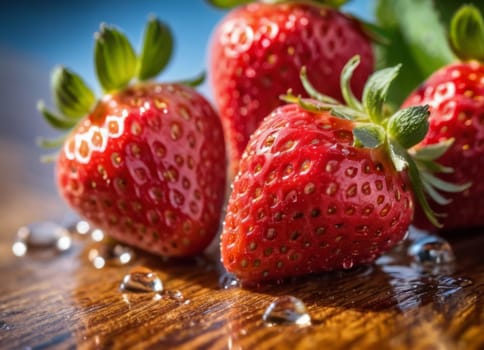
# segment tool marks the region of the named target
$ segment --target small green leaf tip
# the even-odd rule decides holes
[[[150,17],[145,30],[143,47],[139,62],[137,76],[140,81],[151,79],[158,75],[166,66],[169,62],[173,51],[174,42],[172,34],[168,26],[161,22],[155,17]]]
[[[396,66],[387,68],[377,71],[371,75],[364,87],[362,101],[365,112],[366,112],[371,120],[376,123],[381,123],[385,117],[383,110],[384,103],[390,86],[393,81],[397,76],[401,68],[401,64]]]
[[[353,74],[360,62],[360,55],[356,55],[347,62],[343,68],[340,79],[340,84],[342,92],[343,97],[347,105],[352,108],[359,111],[363,111],[363,108],[361,104],[353,94],[350,85],[350,81]]]
[[[68,130],[72,128],[75,124],[76,120],[72,119],[68,119],[64,117],[55,114],[47,109],[43,101],[38,101],[37,106],[38,111],[40,112],[49,125],[57,129],[62,130]]]
[[[111,92],[126,87],[135,76],[137,65],[137,60],[136,55],[127,37],[114,27],[102,24],[99,32],[95,36],[95,66],[98,79],[105,92]]]
[[[397,111],[394,115],[389,118],[387,126],[387,130],[390,136],[398,142],[403,148],[408,149],[423,140],[428,131],[429,126],[428,119],[430,113],[428,105],[424,106],[417,106],[411,107]]]
[[[300,79],[305,90],[308,94],[311,97],[317,100],[318,101],[325,103],[334,104],[339,104],[339,101],[333,98],[323,94],[319,93],[310,82],[307,75],[307,70],[305,66],[303,66],[300,71]]]
[[[54,100],[60,112],[66,117],[75,119],[79,119],[88,113],[92,108],[96,101],[96,96],[92,91],[85,83],[80,76],[62,66],[58,66],[53,71],[51,75],[51,82]]]
[[[453,137],[449,139],[445,140],[435,144],[430,144],[420,148],[413,153],[413,157],[420,160],[429,161],[437,160],[439,158],[448,150],[455,140]]]
[[[203,71],[193,78],[179,81],[178,83],[184,85],[195,88],[196,87],[200,86],[205,80],[206,76],[206,72],[204,71]]]
[[[215,7],[226,9],[236,7],[245,4],[253,2],[253,0],[207,0],[208,3]]]
[[[484,20],[478,8],[473,5],[463,5],[454,15],[450,24],[450,42],[453,50],[458,57],[464,61],[474,59],[484,63]]]

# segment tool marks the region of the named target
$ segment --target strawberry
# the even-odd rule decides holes
[[[428,126],[428,106],[419,106],[401,110],[390,116],[383,113],[383,103],[388,87],[400,67],[389,68],[373,74],[365,87],[362,104],[351,94],[348,81],[358,62],[357,56],[349,62],[343,72],[343,95],[348,106],[336,104],[310,86],[303,71],[302,77],[313,99],[309,100],[289,95],[284,98],[290,104],[276,108],[261,124],[252,136],[240,162],[240,169],[233,182],[233,191],[229,199],[221,241],[222,261],[227,270],[246,282],[281,279],[285,277],[351,267],[371,262],[402,239],[412,219],[414,208],[414,195],[422,204],[431,220],[438,224],[423,195],[424,184],[434,189],[431,183],[425,182],[415,162],[406,150],[416,144],[425,136]]]
[[[219,110],[224,128],[231,160],[231,174],[235,174],[238,162],[250,136],[265,116],[281,103],[279,95],[286,92],[288,86],[291,86],[295,94],[305,94],[304,89],[298,78],[301,67],[305,65],[312,74],[312,82],[318,90],[338,100],[342,100],[339,84],[340,73],[344,65],[352,56],[358,54],[363,58],[352,82],[353,91],[360,97],[364,83],[373,70],[374,61],[370,39],[364,31],[364,26],[358,21],[342,13],[338,10],[315,2],[279,1],[272,3],[257,2],[241,6],[228,13],[217,26],[212,36],[209,51],[209,75],[215,103]]]
[[[53,76],[54,98],[63,117],[50,112],[41,104],[39,108],[48,121],[59,128],[72,129],[64,141],[56,163],[57,184],[61,195],[74,210],[113,237],[120,241],[163,256],[188,256],[199,253],[210,243],[218,229],[225,188],[225,157],[223,132],[220,120],[208,101],[191,87],[177,83],[159,83],[147,81],[159,73],[168,61],[172,45],[169,29],[155,18],[148,22],[143,51],[140,57],[136,56],[125,36],[113,27],[103,26],[97,35],[95,59],[98,78],[106,94],[96,102],[94,95],[78,75],[64,68],[57,69]],[[129,84],[136,75],[139,81],[135,84]]]
[[[471,183],[472,185],[468,190],[450,194],[445,201],[438,198],[433,205],[441,212],[447,215],[440,220],[446,230],[484,226],[484,182],[482,178],[482,169],[484,169],[484,65],[484,24],[478,10],[472,6],[464,6],[456,14],[451,23],[453,44],[457,54],[466,61],[457,62],[442,68],[433,74],[402,103],[404,107],[425,104],[430,105],[429,131],[425,138],[416,146],[417,154],[420,148],[446,141],[453,141],[448,151],[443,154],[434,154],[443,166],[453,168],[453,172],[448,171],[439,177],[450,182],[462,184]],[[417,210],[415,225],[421,228],[430,230],[434,229],[421,210]],[[477,38],[472,28],[480,28]],[[481,52],[472,51],[480,48]],[[429,155],[424,153],[424,158]]]

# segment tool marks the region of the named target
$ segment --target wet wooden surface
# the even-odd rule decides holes
[[[36,250],[20,258],[12,254],[11,247],[16,227],[43,218],[62,218],[63,207],[53,192],[38,190],[34,182],[15,175],[14,159],[0,159],[3,170],[8,163],[12,177],[4,174],[1,189],[4,195],[1,215],[0,248],[0,349],[57,349],[75,348],[84,349],[141,348],[164,349],[468,349],[484,349],[484,231],[448,235],[456,254],[456,264],[425,273],[401,259],[404,249],[383,258],[373,266],[341,273],[326,274],[294,280],[282,285],[267,285],[256,289],[220,288],[220,270],[214,248],[202,257],[187,261],[166,261],[140,253],[131,265],[95,269],[87,257],[89,250],[96,245],[87,237],[76,236],[71,250],[61,254],[51,254]],[[272,301],[284,295],[292,295],[304,301],[312,318],[312,325],[304,327],[289,325],[269,327],[263,323],[262,314]],[[118,289],[123,277],[132,267],[142,265],[158,273],[168,291],[179,290],[185,297],[184,301],[158,297],[152,293],[124,293]]]

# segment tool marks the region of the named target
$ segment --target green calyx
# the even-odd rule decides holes
[[[235,7],[254,2],[256,2],[256,0],[207,0],[212,6],[217,7],[223,9],[231,8]],[[347,0],[311,0],[312,2],[321,4],[329,6],[335,8],[339,8],[349,1]],[[269,4],[284,3],[290,2],[290,0],[258,0],[260,2]]]
[[[111,92],[123,89],[130,84],[135,77],[140,81],[144,81],[156,77],[167,65],[171,57],[173,49],[173,37],[168,27],[153,16],[148,22],[145,30],[143,48],[140,56],[138,57],[135,52],[128,39],[124,34],[114,27],[102,24],[100,30],[95,36],[95,66],[98,79],[105,92]]]
[[[391,82],[398,76],[400,65],[383,69],[374,73],[368,80],[364,88],[362,101],[358,101],[350,89],[350,80],[360,61],[359,56],[355,56],[346,63],[341,75],[341,89],[346,105],[341,104],[332,98],[318,92],[309,81],[305,67],[301,71],[300,78],[310,99],[306,99],[295,95],[289,90],[287,94],[281,97],[284,101],[297,104],[311,112],[317,112],[328,111],[335,116],[340,118],[354,121],[355,125],[353,129],[354,146],[374,149],[379,148],[384,149],[398,172],[406,171],[408,175],[415,195],[430,222],[436,226],[441,227],[437,219],[439,215],[433,211],[429,204],[427,195],[439,204],[445,204],[449,202],[440,192],[453,192],[462,191],[468,188],[470,184],[456,185],[443,181],[433,174],[438,173],[448,173],[454,170],[439,164],[435,161],[445,153],[452,143],[446,142],[421,148],[416,151],[409,149],[422,141],[428,132],[428,124],[429,110],[428,106],[418,106],[406,108],[390,114],[385,107],[385,102]]]
[[[469,60],[477,60],[484,63],[484,20],[478,8],[473,5],[463,5],[454,15],[451,21],[449,35],[451,47],[457,56],[464,61]]]
[[[174,43],[172,34],[168,26],[161,22],[156,17],[151,17],[148,22],[145,31],[142,51],[138,62],[137,73],[138,80],[147,80],[156,76],[164,69],[171,59]]]
[[[95,36],[95,48],[94,56],[95,68],[99,82],[105,92],[110,93],[123,89],[134,80],[143,81],[156,77],[167,65],[171,57],[173,49],[173,37],[168,27],[157,19],[153,17],[148,20],[144,35],[143,47],[138,57],[126,36],[114,27],[102,24],[99,31]],[[63,66],[55,67],[51,75],[51,83],[53,99],[57,108],[58,112],[53,112],[46,107],[43,101],[38,101],[37,108],[49,125],[57,129],[65,131],[73,128],[81,118],[90,113],[97,103],[97,97],[80,76]],[[39,139],[39,146],[46,148],[61,146],[63,138],[53,140],[45,139]],[[184,82],[188,85],[194,86],[203,81],[203,75],[193,80]]]
[[[428,131],[429,124],[428,123],[429,109],[427,105],[423,106],[419,106],[411,107],[398,111],[388,119],[387,129],[391,137],[399,143],[403,147],[407,149],[417,144],[424,138]]]

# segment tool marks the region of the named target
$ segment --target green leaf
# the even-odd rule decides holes
[[[45,148],[57,148],[63,145],[64,142],[66,138],[66,135],[62,135],[61,137],[54,139],[39,138],[37,139],[37,143],[40,147]]]
[[[415,106],[403,109],[398,111],[388,119],[387,130],[390,136],[396,140],[401,146],[407,149],[415,145],[423,140],[428,131],[429,125],[428,121],[429,111],[428,105],[423,106]]]
[[[364,21],[362,19],[358,19],[359,22],[364,33],[375,43],[382,45],[389,45],[391,42],[391,37],[389,32],[383,28],[370,22]]]
[[[331,112],[333,115],[343,119],[349,120],[360,121],[367,121],[368,119],[367,115],[361,112],[355,110],[343,105],[329,105],[331,108]]]
[[[300,106],[308,111],[316,113],[326,111],[331,111],[332,105],[321,103],[317,101],[300,98],[302,97],[293,95],[292,91],[290,88],[287,93],[278,97],[282,100],[287,103],[292,103],[296,104]]]
[[[344,99],[347,105],[352,108],[359,111],[363,111],[363,108],[361,104],[358,100],[353,94],[351,90],[350,84],[351,78],[355,70],[360,62],[360,55],[355,55],[346,63],[342,71],[340,78],[341,91]]]
[[[207,0],[210,4],[216,7],[222,8],[227,9],[225,8],[230,8],[238,6],[252,2],[254,0]]]
[[[153,17],[148,20],[145,30],[143,48],[140,57],[137,76],[141,81],[150,79],[158,75],[167,65],[172,55],[173,47],[173,36],[168,26],[161,22],[157,18]]]
[[[413,157],[420,160],[435,160],[441,157],[450,147],[453,143],[455,139],[451,138],[444,141],[434,144],[427,145],[418,149],[414,152]]]
[[[416,158],[412,156],[415,161],[419,167],[423,171],[425,171],[431,173],[444,173],[449,174],[454,172],[454,169],[451,167],[444,166],[432,160],[424,160]]]
[[[400,23],[400,27],[405,41],[409,44],[409,48],[419,65],[426,74],[430,74],[437,69],[451,62],[454,58],[448,44],[446,33],[448,28],[440,22],[436,4],[433,0],[407,0],[405,1],[393,1]]]
[[[95,94],[92,91],[85,83],[80,76],[65,68],[66,67],[59,66],[54,69],[51,75],[51,82],[54,100],[60,112],[67,117],[77,119],[87,114],[92,108],[96,102]]]
[[[390,85],[397,75],[401,66],[400,64],[393,67],[383,69],[376,72],[371,75],[366,84],[363,91],[363,96],[362,100],[364,109],[372,121],[379,124],[383,121],[385,115],[383,111],[383,107],[387,94]]]
[[[376,24],[384,30],[391,39],[391,44],[382,46],[376,45],[377,68],[389,67],[399,63],[403,64],[402,70],[389,93],[387,102],[395,106],[400,106],[406,97],[425,80],[428,76],[441,67],[454,61],[454,56],[447,42],[448,14],[461,4],[463,0],[448,0],[436,2],[432,0],[376,0],[375,12]]]
[[[457,11],[450,24],[450,40],[453,50],[460,59],[465,60],[475,59],[480,61],[484,61],[484,20],[478,8],[472,5],[464,5]]]
[[[37,104],[37,108],[47,122],[48,124],[57,129],[62,130],[66,130],[70,129],[76,124],[76,120],[71,119],[67,119],[63,117],[56,115],[52,112],[47,109],[43,101],[39,101]]]
[[[355,145],[368,148],[376,148],[382,145],[385,141],[386,136],[385,131],[381,126],[373,124],[367,123],[359,124],[354,127],[353,132],[354,137],[355,141]]]
[[[55,162],[58,156],[58,152],[55,153],[43,155],[40,157],[40,161],[43,163],[51,163]]]
[[[126,87],[136,74],[137,60],[135,53],[130,43],[125,35],[113,27],[102,24],[100,31],[96,34],[95,43],[95,61],[96,71],[100,84],[106,92],[111,92]]]
[[[405,170],[408,166],[407,157],[406,151],[399,144],[394,141],[390,140],[387,144],[387,151],[390,156],[390,157],[395,168],[398,172]]]
[[[436,213],[432,210],[425,195],[424,188],[420,172],[416,164],[410,156],[407,156],[406,158],[408,165],[408,173],[414,195],[418,201],[420,205],[428,220],[436,227],[441,228],[442,226],[438,221],[436,217]]]
[[[452,202],[452,200],[444,197],[439,192],[435,190],[433,186],[431,186],[428,182],[424,181],[422,182],[424,190],[437,204],[443,205],[447,205]]]
[[[333,104],[339,104],[341,103],[337,100],[329,96],[322,94],[318,91],[316,89],[310,82],[307,75],[307,70],[305,66],[303,66],[300,71],[300,79],[305,90],[308,94],[311,97],[321,102]]]
[[[458,184],[454,184],[443,180],[436,177],[428,173],[424,172],[421,173],[422,177],[425,181],[429,183],[434,187],[440,190],[447,192],[461,192],[466,190],[470,188],[471,187],[471,183]]]
[[[184,80],[177,82],[180,84],[192,87],[196,87],[200,85],[204,82],[206,77],[206,73],[203,71],[197,76],[191,79]]]

